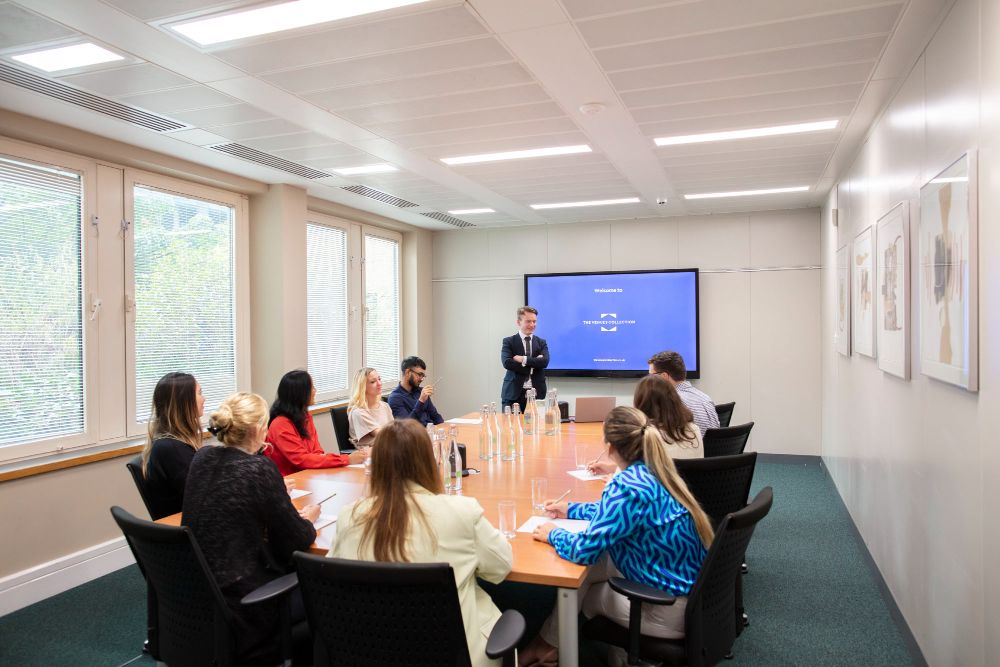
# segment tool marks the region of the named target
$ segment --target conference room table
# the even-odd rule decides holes
[[[479,424],[459,423],[457,440],[467,446],[467,468],[480,470],[463,478],[461,495],[478,499],[490,523],[499,528],[499,502],[514,501],[516,508],[516,525],[520,526],[533,515],[531,500],[531,479],[547,478],[548,498],[556,498],[568,490],[570,501],[591,501],[599,499],[604,487],[604,480],[579,480],[568,473],[576,468],[577,448],[588,461],[598,457],[603,450],[602,424],[598,423],[563,423],[555,436],[537,435],[524,437],[524,456],[513,461],[479,459]],[[561,559],[550,545],[535,541],[530,532],[517,532],[512,540],[513,566],[506,580],[556,587],[559,625],[559,665],[572,667],[578,664],[578,590],[585,577],[587,568]],[[310,492],[292,501],[299,507],[336,495],[322,503],[322,516],[336,517],[341,508],[366,494],[367,478],[362,465],[339,468],[302,470],[287,477],[295,480],[295,489]],[[316,554],[327,554],[335,537],[336,523],[321,529],[309,551]],[[180,525],[181,514],[176,514],[160,520],[173,525]],[[470,414],[460,419],[478,421],[478,414]]]

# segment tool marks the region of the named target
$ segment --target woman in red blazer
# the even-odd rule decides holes
[[[357,452],[347,455],[326,452],[320,444],[313,420],[307,408],[314,403],[315,389],[310,375],[305,370],[294,370],[285,374],[280,381],[276,399],[271,406],[267,442],[272,446],[265,448],[265,453],[277,466],[283,476],[305,469],[340,467],[364,461],[365,453]]]

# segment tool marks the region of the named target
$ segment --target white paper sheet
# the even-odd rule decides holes
[[[584,531],[589,525],[589,521],[585,520],[557,519],[553,519],[545,516],[536,515],[531,517],[523,524],[519,527],[517,532],[532,533],[536,527],[546,523],[551,522],[562,528],[574,533],[578,533]]]
[[[355,464],[350,464],[345,467],[352,468],[363,468],[365,467],[363,463],[359,463]]]
[[[311,494],[311,491],[300,489],[294,489],[288,494],[292,500]]]
[[[585,469],[568,470],[568,474],[582,481],[602,480],[606,479],[604,475],[595,475]]]
[[[453,418],[446,421],[446,423],[466,425],[477,425],[481,423],[481,419],[459,418]]]

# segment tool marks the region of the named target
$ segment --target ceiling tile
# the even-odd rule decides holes
[[[260,0],[171,0],[167,1],[161,0],[102,0],[108,4],[113,5],[139,19],[146,21],[184,15],[194,12],[201,14],[206,13],[215,8],[220,9],[228,9],[257,3]]]
[[[182,112],[174,112],[173,117],[196,126],[209,126],[233,124],[267,119],[271,117],[267,112],[247,104],[239,104],[230,106],[218,107]]]
[[[597,51],[595,55],[607,72],[659,64],[686,62],[770,50],[823,43],[868,36],[889,34],[901,11],[901,5],[888,5],[839,14],[827,15],[688,36],[611,48]]]
[[[654,137],[681,135],[799,123],[823,120],[839,120],[843,123],[853,110],[854,101],[832,105],[820,105],[750,113],[709,116],[657,123],[642,124],[641,129],[644,135]]]
[[[209,126],[205,129],[231,139],[244,141],[258,138],[301,133],[303,128],[286,120],[277,118],[272,118],[264,120],[231,125]]]
[[[133,95],[174,88],[191,86],[194,81],[149,63],[141,63],[124,67],[63,77],[59,80],[96,93],[113,97]]]
[[[587,143],[588,139],[569,118],[551,118],[484,127],[450,130],[398,137],[395,143],[436,156],[475,154],[561,145],[575,145]]]
[[[440,131],[447,129],[484,126],[538,119],[565,117],[562,111],[554,102],[549,101],[541,103],[504,107],[470,112],[458,113],[372,125],[370,129],[384,136],[393,137],[401,135]]]
[[[319,63],[353,59],[389,51],[396,51],[459,39],[465,39],[486,35],[487,31],[463,5],[369,22],[316,32],[215,51],[213,55],[251,73],[259,73],[310,66]]]
[[[119,97],[119,100],[127,104],[133,105],[161,113],[169,113],[215,106],[226,106],[236,104],[238,100],[218,92],[210,88],[198,85],[164,91]]]
[[[843,105],[853,108],[861,91],[862,84],[851,84],[844,86],[835,86],[822,88],[775,93],[764,95],[751,95],[722,100],[712,100],[632,109],[632,115],[639,123],[649,123],[696,119],[719,115],[745,114],[810,107],[820,108],[824,107],[839,108]]]
[[[688,63],[658,66],[618,72],[608,76],[619,91],[732,79],[747,76],[755,76],[771,72],[795,71],[844,63],[867,62],[870,72],[874,67],[877,58],[885,44],[886,37],[879,36],[849,41],[776,50],[767,52]]]
[[[264,75],[264,79],[292,92],[302,93],[378,81],[401,79],[454,69],[458,64],[461,68],[509,62],[512,58],[496,39],[491,37],[466,41],[319,65]]]
[[[341,111],[339,115],[361,125],[369,125],[422,117],[493,108],[493,107],[547,101],[551,98],[536,84],[525,85],[440,96],[418,100],[414,100]]]
[[[4,2],[0,4],[0,49],[10,49],[23,45],[30,45],[80,34],[53,21],[46,19],[13,4]]]

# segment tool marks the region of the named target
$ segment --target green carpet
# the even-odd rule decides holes
[[[770,514],[757,528],[747,556],[750,571],[744,578],[745,604],[752,623],[736,641],[732,665],[776,666],[787,665],[901,665],[924,664],[911,658],[903,632],[895,623],[849,518],[825,470],[814,460],[807,464],[758,461],[753,493],[767,485],[774,487],[775,503]],[[9,615],[0,619],[0,665],[32,666],[153,664],[151,658],[140,654],[145,628],[145,586],[136,567],[131,566]]]

